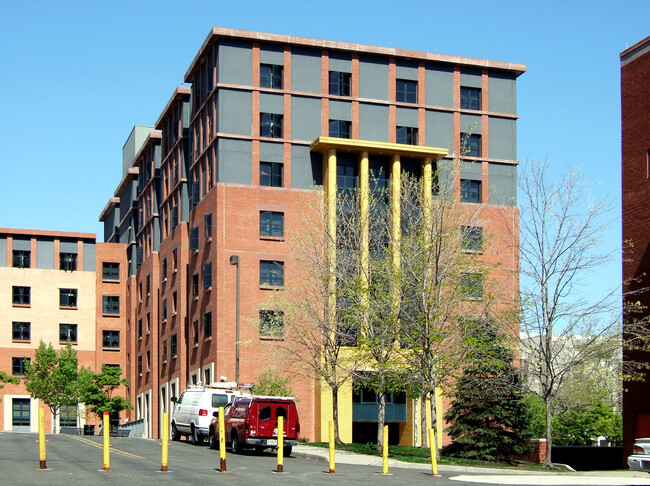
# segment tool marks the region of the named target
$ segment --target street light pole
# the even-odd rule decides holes
[[[230,255],[230,265],[236,265],[237,270],[236,277],[236,358],[235,381],[239,384],[240,354],[240,259],[238,255]]]

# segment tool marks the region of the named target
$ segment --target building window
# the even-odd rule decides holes
[[[329,94],[334,95],[347,96],[351,96],[351,73],[343,72],[329,71]]]
[[[462,155],[466,156],[470,156],[481,157],[481,134],[475,134],[461,133],[461,149]]]
[[[282,138],[283,134],[283,114],[265,113],[260,113],[260,137]]]
[[[259,310],[259,329],[260,337],[273,338],[284,338],[284,314],[282,311],[264,310]]]
[[[357,168],[358,164],[356,159],[343,156],[339,156],[337,162],[337,190],[342,192],[348,190],[353,189],[358,187],[358,173]]]
[[[73,343],[77,343],[77,324],[59,324],[59,340],[62,344],[69,340]]]
[[[482,298],[483,294],[483,275],[479,273],[465,273],[461,275],[461,287],[464,297],[470,299],[478,299]]]
[[[479,252],[483,250],[483,228],[474,226],[461,226],[461,248],[464,250]]]
[[[206,312],[203,316],[203,334],[204,338],[210,338],[212,335],[212,323],[211,312]]]
[[[204,237],[207,239],[211,239],[212,235],[212,215],[207,213],[204,217]]]
[[[116,349],[120,347],[120,332],[116,330],[102,330],[102,338],[103,348],[111,348]]]
[[[192,325],[193,337],[193,345],[197,347],[199,340],[199,333],[198,320],[195,320]]]
[[[199,229],[198,227],[194,227],[190,229],[189,236],[189,247],[191,251],[198,251],[199,245]]]
[[[417,103],[417,81],[397,79],[396,82],[396,102]]]
[[[401,144],[416,145],[418,144],[418,127],[412,127],[398,126],[396,129],[396,142]]]
[[[13,250],[13,267],[18,268],[30,268],[30,258],[31,252],[28,250]]]
[[[61,288],[60,291],[60,307],[70,307],[77,308],[77,295],[78,289],[69,289]]]
[[[168,353],[167,346],[167,340],[163,340],[162,345],[162,361],[164,364],[167,360]]]
[[[283,65],[261,64],[260,67],[260,87],[282,89],[283,85]]]
[[[192,295],[194,298],[198,298],[199,292],[199,277],[198,272],[197,274],[193,274],[192,279]]]
[[[102,310],[103,314],[111,314],[115,315],[120,313],[120,300],[119,296],[102,296]]]
[[[481,203],[481,181],[465,179],[461,179],[461,202],[476,203]]]
[[[77,271],[77,253],[60,253],[60,270],[69,271]]]
[[[142,319],[140,319],[138,320],[137,331],[137,336],[138,338],[142,338],[143,334],[143,326]]]
[[[349,139],[351,136],[351,122],[344,120],[329,120],[329,136],[332,137],[344,138]]]
[[[211,263],[207,263],[203,265],[203,287],[206,288],[210,288],[212,285],[212,268]]]
[[[31,288],[27,286],[12,286],[12,303],[18,305],[30,305],[30,300]]]
[[[119,263],[115,262],[103,262],[102,267],[102,279],[109,281],[119,281]]]
[[[462,109],[481,110],[481,89],[479,88],[461,87],[460,97],[460,108]]]
[[[142,375],[142,357],[140,354],[137,358],[137,371],[138,375]]]
[[[146,278],[146,295],[149,296],[151,291],[150,282],[150,275],[147,275]]]
[[[167,260],[165,257],[162,262],[161,269],[161,277],[164,282],[167,278]]]
[[[260,235],[265,236],[284,237],[284,212],[267,211],[260,211]]]
[[[277,187],[283,187],[283,164],[276,162],[260,162],[260,185],[264,186]]]
[[[172,295],[172,311],[173,315],[176,315],[177,313],[177,293],[175,290]]]
[[[177,334],[172,334],[170,337],[170,353],[171,357],[176,357],[177,355]]]
[[[284,262],[278,261],[268,261],[262,260],[260,263],[260,286],[271,286],[282,287],[284,284]]]
[[[12,340],[17,341],[30,341],[30,322],[26,322],[14,321],[12,324]]]
[[[178,266],[177,249],[173,249],[172,253],[173,263],[173,269],[174,273],[176,270],[177,272]]]
[[[161,314],[161,318],[163,322],[167,320],[167,299],[163,299],[162,303]]]
[[[30,427],[30,398],[12,398],[12,426],[17,427]]]
[[[25,374],[25,369],[28,364],[30,364],[30,359],[25,357],[12,357],[12,375],[17,376],[21,376]]]

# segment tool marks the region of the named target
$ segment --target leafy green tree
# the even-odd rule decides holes
[[[101,373],[95,373],[88,368],[82,368],[79,373],[79,387],[81,390],[81,401],[87,406],[87,410],[101,418],[105,411],[109,413],[111,423],[119,420],[119,415],[121,411],[134,408],[132,404],[122,396],[113,394],[120,386],[129,386],[129,381],[121,377],[122,372],[121,367],[112,365],[103,365]]]
[[[259,395],[280,396],[293,396],[292,388],[289,385],[289,379],[282,376],[274,369],[270,368],[267,368],[260,373],[257,378],[254,389],[255,394]]]
[[[518,370],[513,366],[514,354],[507,342],[507,336],[500,331],[497,324],[491,320],[474,320],[464,322],[470,328],[463,343],[468,349],[462,375],[457,378],[454,393],[454,400],[444,418],[451,424],[446,430],[454,441],[449,450],[450,454],[472,459],[493,460],[524,454],[528,451],[530,438],[527,409],[523,389]]]
[[[34,360],[30,363],[26,363],[24,376],[23,380],[27,390],[33,398],[40,400],[49,407],[53,415],[53,432],[56,433],[56,419],[62,406],[79,404],[80,391],[78,385],[78,361],[77,354],[70,342],[58,351],[54,349],[51,343],[47,345],[41,340],[36,350]]]
[[[0,389],[4,388],[4,384],[16,384],[20,383],[20,380],[11,376],[4,371],[0,370]]]

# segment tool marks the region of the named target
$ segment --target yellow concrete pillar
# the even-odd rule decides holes
[[[360,278],[363,286],[367,286],[368,281],[369,261],[369,155],[367,151],[363,151],[360,155],[359,162],[359,187],[360,193],[359,206],[359,212],[361,228],[361,253],[360,257],[361,273]]]
[[[390,193],[391,219],[391,228],[393,247],[392,257],[394,266],[399,269],[401,260],[399,250],[401,235],[401,160],[399,154],[394,154],[392,158],[391,170]]]

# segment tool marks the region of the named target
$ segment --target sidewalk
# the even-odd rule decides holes
[[[600,478],[609,477],[642,478],[650,481],[650,474],[639,471],[589,471],[585,472],[537,471],[480,467],[445,465],[438,465],[439,472],[446,472],[454,474],[467,473],[503,475],[540,475],[557,476],[561,475],[574,476],[592,476],[596,475]],[[366,455],[337,450],[335,454],[335,464],[364,465],[382,468],[382,457]],[[299,444],[293,447],[292,454],[296,456],[329,462],[329,449]],[[388,458],[389,468],[405,468],[431,471],[431,463],[410,463]]]

